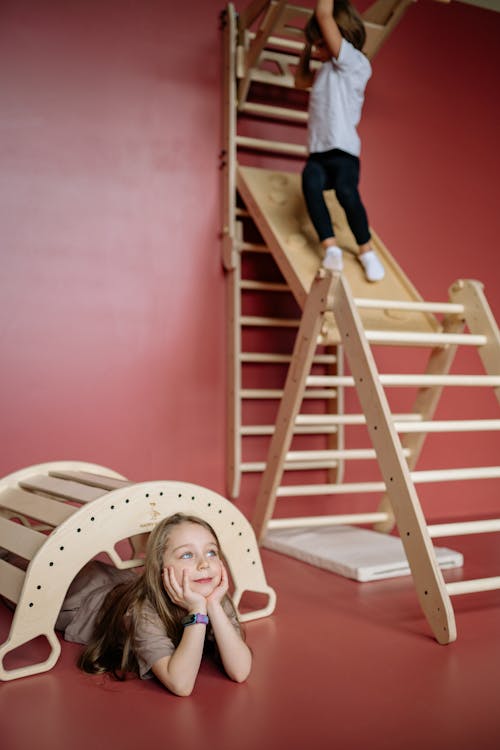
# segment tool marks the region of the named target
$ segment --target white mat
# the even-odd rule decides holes
[[[293,557],[316,566],[358,581],[371,581],[411,574],[410,569],[401,540],[397,537],[369,530],[348,526],[282,529],[268,532],[263,543],[264,547]],[[463,554],[449,549],[434,547],[439,566],[443,569],[459,567],[463,566]]]

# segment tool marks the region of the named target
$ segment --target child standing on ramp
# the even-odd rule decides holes
[[[309,103],[308,158],[302,174],[302,188],[309,214],[325,252],[323,266],[340,273],[343,268],[342,250],[337,244],[329,211],[323,195],[324,190],[334,189],[359,248],[358,259],[368,281],[375,282],[384,278],[384,267],[372,246],[367,214],[358,192],[361,144],[357,129],[364,100],[364,92],[372,71],[368,58],[361,51],[367,37],[362,18],[348,0],[318,0],[314,12],[305,29],[306,41],[296,73],[296,85],[302,89],[312,86]],[[322,65],[315,76],[310,66],[313,46]]]

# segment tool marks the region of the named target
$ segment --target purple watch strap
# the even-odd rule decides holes
[[[203,624],[207,625],[209,623],[209,619],[207,615],[199,613],[195,613],[197,614],[192,614],[188,615],[182,619],[181,623],[185,626],[195,624]]]

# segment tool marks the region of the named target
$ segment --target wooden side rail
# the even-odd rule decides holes
[[[348,286],[341,276],[336,286],[333,301],[333,312],[337,322],[351,370],[358,384],[358,395],[366,420],[371,441],[377,453],[380,469],[405,552],[412,572],[418,597],[429,624],[438,642],[444,644],[456,640],[456,628],[453,610],[427,529],[426,523],[401,445],[393,425],[387,400],[381,385],[376,365],[356,307]]]

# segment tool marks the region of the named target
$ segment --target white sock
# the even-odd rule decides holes
[[[342,250],[338,246],[332,245],[327,248],[323,262],[323,267],[330,270],[337,272],[341,272],[343,269],[343,263]]]
[[[375,282],[384,278],[385,273],[384,268],[375,251],[371,250],[358,255],[358,259],[363,267],[366,279],[371,282]]]

